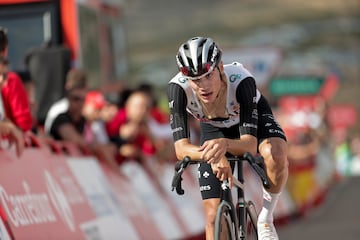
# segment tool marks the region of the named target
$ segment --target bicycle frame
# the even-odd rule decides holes
[[[233,183],[237,189],[237,195],[236,208],[234,204],[232,193],[227,180],[222,181],[221,185],[220,202],[218,209],[217,216],[225,204],[226,211],[230,213],[230,218],[232,222],[234,222],[235,227],[234,232],[230,233],[237,239],[244,239],[247,235],[247,214],[250,215],[251,224],[254,225],[254,229],[256,229],[256,222],[257,214],[252,212],[250,208],[254,207],[252,202],[245,199],[243,170],[243,161],[247,161],[250,165],[260,177],[265,188],[269,188],[270,185],[265,172],[263,163],[263,159],[261,156],[255,157],[249,153],[245,153],[241,158],[233,157],[228,158],[229,162],[236,162],[237,178],[233,177]],[[175,166],[175,174],[172,183],[172,190],[176,189],[177,193],[181,195],[185,193],[181,186],[181,175],[187,166],[192,163],[199,163],[199,161],[192,161],[189,157],[185,157],[182,161],[178,162]],[[233,231],[231,229],[227,231]]]
[[[233,177],[233,184],[236,188],[237,195],[236,206],[234,204],[232,193],[229,187],[228,189],[222,191],[223,193],[220,201],[225,201],[232,205],[231,209],[235,209],[235,222],[237,231],[235,233],[236,239],[245,239],[246,235],[247,227],[246,213],[247,201],[245,198],[245,194],[244,190],[245,188],[243,172],[243,162],[246,159],[237,159],[236,164],[237,178]]]

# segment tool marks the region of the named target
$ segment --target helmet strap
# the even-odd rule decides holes
[[[218,69],[220,77],[220,80],[223,81],[224,79],[223,80],[223,75],[221,71],[220,70],[219,65],[217,65],[216,68]]]

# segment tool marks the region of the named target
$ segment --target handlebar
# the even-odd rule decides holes
[[[259,176],[261,178],[263,186],[266,188],[270,188],[270,184],[265,171],[265,166],[263,157],[261,155],[255,156],[248,152],[246,152],[243,156],[239,157],[230,157],[229,156],[228,161],[242,161],[246,160],[254,170]],[[202,161],[199,161],[191,160],[191,158],[187,156],[182,159],[184,160],[178,161],[175,165],[175,173],[172,180],[172,190],[173,192],[175,188],[178,195],[183,195],[184,191],[181,184],[182,180],[182,174],[188,166],[187,165],[200,163]]]
[[[262,181],[263,186],[268,189],[270,188],[270,183],[268,179],[267,175],[265,171],[265,166],[264,159],[261,155],[253,156],[251,153],[247,152],[243,155],[243,158],[247,160],[250,165],[255,171],[258,174]]]

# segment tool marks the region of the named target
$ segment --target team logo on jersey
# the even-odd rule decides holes
[[[258,119],[258,113],[257,109],[253,109],[252,114],[252,118],[257,119]]]
[[[173,100],[169,102],[169,107],[171,110],[174,106],[174,100]]]
[[[182,127],[179,127],[172,129],[172,133],[177,133],[175,132],[183,131],[183,128]]]
[[[248,123],[243,123],[242,127],[243,126],[244,127],[257,129],[257,125],[256,124]]]
[[[207,191],[211,190],[211,186],[210,185],[206,185],[204,186],[200,186],[200,191],[202,192],[203,191]]]
[[[187,78],[185,77],[181,77],[177,80],[181,83],[185,83],[187,80]]]
[[[230,82],[235,82],[237,80],[241,79],[242,75],[240,74],[232,74],[232,76],[231,74],[229,78]]]

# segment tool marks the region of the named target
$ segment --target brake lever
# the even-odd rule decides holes
[[[175,167],[175,173],[172,182],[172,192],[175,188],[178,195],[183,195],[184,193],[184,191],[182,187],[182,183],[183,177],[182,179],[182,174],[190,162],[191,159],[187,156],[183,158],[183,160],[176,163],[174,169]]]
[[[250,164],[256,172],[260,177],[262,181],[264,187],[268,189],[270,188],[270,183],[266,174],[265,169],[265,164],[263,158],[264,157],[255,157],[251,154],[247,152],[242,156],[250,163]]]

